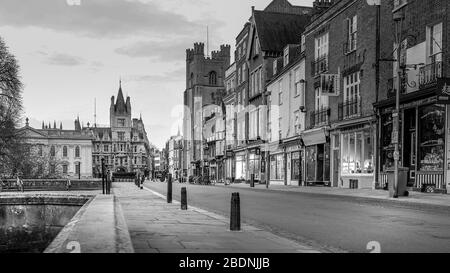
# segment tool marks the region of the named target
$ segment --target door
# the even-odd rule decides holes
[[[319,144],[321,145],[317,145],[317,167],[316,172],[317,170],[316,177],[316,182],[320,182],[324,181],[324,172],[325,152],[324,148],[325,148],[323,144]]]
[[[415,108],[411,109],[406,109],[404,112],[404,137],[403,141],[404,145],[403,154],[403,166],[409,168],[408,177],[407,183],[408,187],[413,187],[415,182],[416,167],[417,161],[416,163],[417,157],[416,124],[416,109]]]

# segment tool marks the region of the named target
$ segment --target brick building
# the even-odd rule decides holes
[[[265,91],[266,83],[272,73],[273,65],[273,60],[283,55],[285,45],[298,43],[299,38],[310,19],[311,7],[292,6],[287,0],[273,0],[263,11],[252,9],[246,56],[247,83],[245,95],[242,100],[245,107],[243,111],[246,117],[245,131],[239,130],[239,120],[238,124],[238,143],[241,147],[235,150],[236,164],[236,179],[248,181],[253,174],[256,182],[267,183],[267,163],[269,154],[267,144],[267,95]]]
[[[407,169],[407,185],[413,189],[431,192],[447,192],[447,188],[450,184],[450,148],[449,125],[450,115],[448,109],[449,98],[450,70],[448,66],[450,59],[449,50],[450,41],[449,20],[450,5],[449,1],[443,0],[426,1],[414,0],[396,0],[391,8],[391,15],[395,21],[391,24],[398,34],[399,39],[393,42],[393,47],[397,49],[390,58],[400,61],[400,70],[397,62],[390,63],[393,73],[387,78],[389,85],[384,87],[379,102],[375,104],[379,118],[380,151],[378,160],[380,177],[378,186],[383,187],[387,181],[387,171],[394,165],[393,112],[395,108],[395,95],[398,88],[400,92],[400,127],[398,140],[400,147],[400,165]]]

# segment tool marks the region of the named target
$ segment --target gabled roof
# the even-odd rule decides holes
[[[309,24],[310,19],[310,15],[300,15],[272,12],[254,10],[254,19],[257,33],[262,51],[275,52],[282,52],[284,48],[287,44],[299,44],[301,37],[301,35],[305,28],[305,26]]]

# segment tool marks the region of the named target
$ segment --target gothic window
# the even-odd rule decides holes
[[[217,85],[217,73],[215,71],[211,71],[209,74],[209,84],[212,85]]]
[[[76,158],[80,157],[80,147],[78,146],[76,146],[75,151],[75,157],[78,157]]]

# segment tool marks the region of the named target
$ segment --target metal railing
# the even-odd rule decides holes
[[[355,98],[357,99],[348,100],[342,103],[340,103],[338,108],[339,112],[339,120],[343,120],[360,116],[361,114],[361,108],[362,102],[360,98]]]
[[[312,62],[312,75],[315,76],[319,75],[328,71],[328,55],[323,55]]]
[[[436,84],[438,79],[442,78],[443,66],[442,58],[440,59],[442,60],[437,61],[437,56],[441,56],[441,58],[443,54],[433,55],[433,59],[432,63],[428,64],[423,67],[420,68],[419,79],[419,88],[425,88],[432,85]]]
[[[330,112],[331,111],[330,108],[322,108],[322,109],[310,112],[310,116],[311,120],[310,125],[311,123],[311,127],[314,127],[328,124],[329,120]]]

